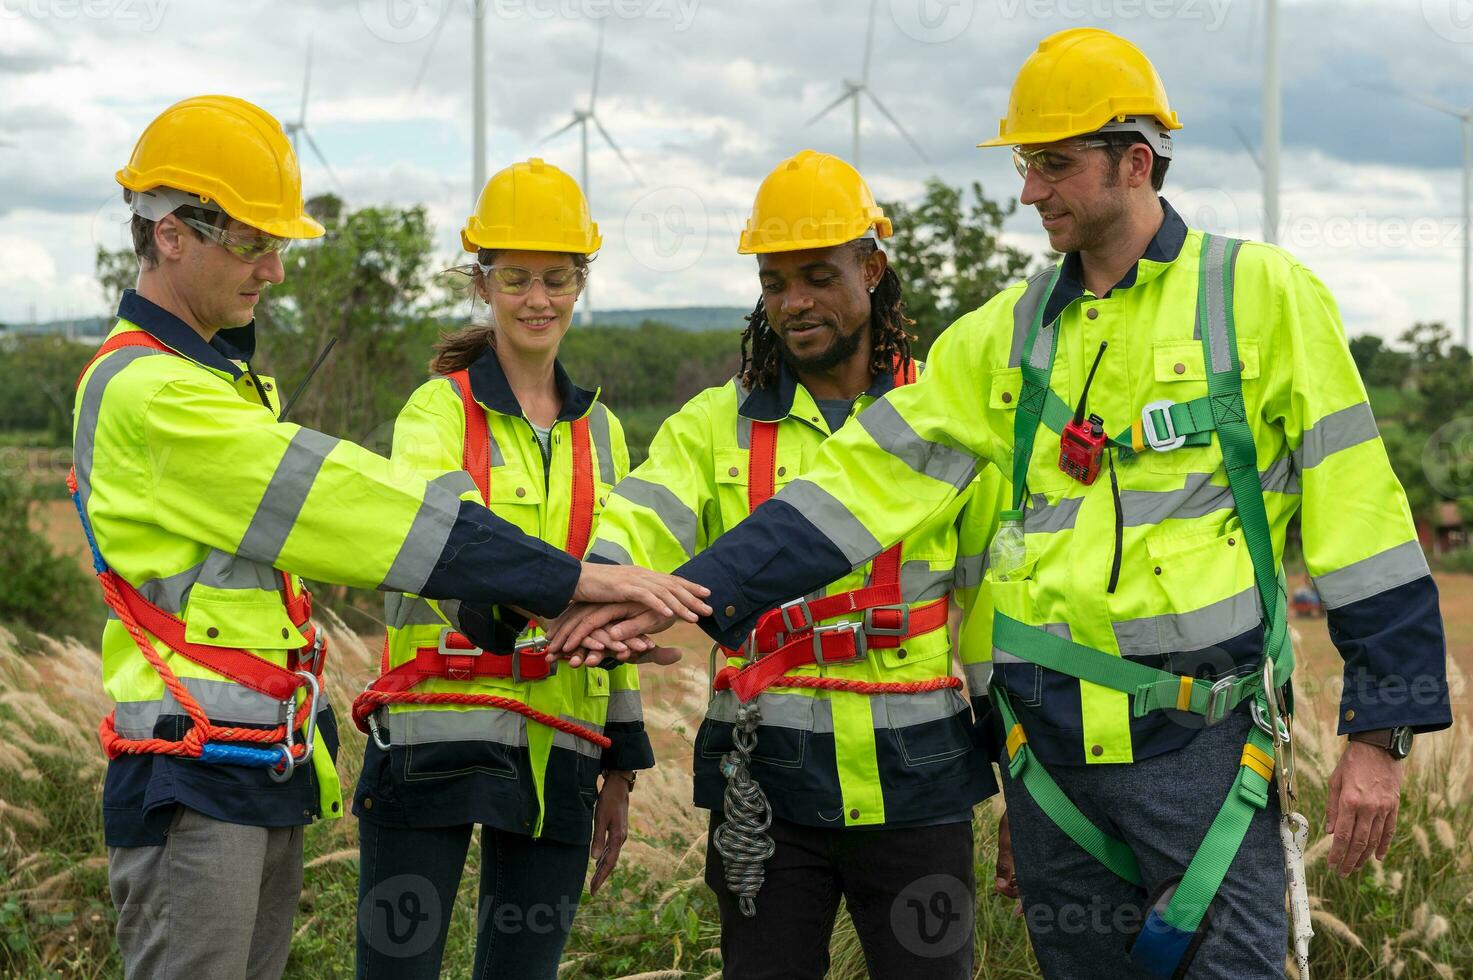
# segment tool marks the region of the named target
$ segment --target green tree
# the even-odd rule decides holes
[[[31,440],[54,446],[68,445],[71,438],[71,419],[77,375],[94,352],[91,346],[70,341],[58,334],[39,334],[14,337],[0,351],[0,390],[6,391],[6,407],[0,429],[26,432]]]
[[[966,188],[950,186],[932,177],[919,204],[887,202],[882,205],[895,226],[896,235],[884,244],[903,286],[907,310],[916,321],[917,351],[923,354],[938,335],[958,317],[981,306],[989,298],[1024,275],[1031,262],[1030,255],[999,240],[1003,221],[1016,211],[1016,202],[999,203],[986,197],[979,182],[970,184],[970,199]]]

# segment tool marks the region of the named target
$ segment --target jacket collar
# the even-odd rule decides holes
[[[744,394],[737,409],[740,416],[754,421],[777,422],[791,415],[800,384],[785,361],[780,360],[777,382],[773,387],[755,389],[749,392],[738,383],[738,391]],[[893,375],[889,372],[878,372],[865,394],[878,399],[893,387]]]
[[[1105,295],[1149,281],[1177,259],[1187,237],[1187,225],[1165,198],[1160,198],[1164,219],[1161,226],[1141,257]],[[1078,252],[1065,254],[1059,278],[1049,297],[1042,323],[1050,323],[1073,301],[1086,295],[1083,280],[1082,262]]]
[[[254,354],[255,346],[254,321],[242,327],[220,329],[208,343],[184,321],[156,304],[138,295],[135,289],[126,289],[119,304],[118,317],[142,329],[179,354],[212,370],[227,374],[234,380],[245,374],[235,361],[249,361]]]
[[[488,346],[468,368],[473,396],[480,404],[489,409],[513,417],[522,417],[524,413],[507,379],[494,349]],[[554,381],[562,406],[557,421],[573,421],[586,415],[597,399],[597,392],[581,388],[573,383],[560,361],[554,361]]]

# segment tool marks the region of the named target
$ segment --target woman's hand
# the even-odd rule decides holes
[[[616,866],[620,853],[628,835],[629,773],[611,770],[604,773],[595,808],[590,856],[596,862],[593,876],[589,884],[589,895],[596,894]]]

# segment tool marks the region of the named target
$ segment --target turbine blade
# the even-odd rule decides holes
[[[862,67],[860,78],[862,84],[868,82],[875,25],[875,19],[878,0],[871,0],[869,16]]]
[[[446,11],[442,10],[440,17],[431,36],[430,43],[417,71],[412,87],[411,94],[417,94],[437,47],[442,31],[449,18]],[[476,29],[477,25],[473,16],[472,29]]]
[[[866,94],[883,115],[887,118],[923,161],[929,162],[927,154],[905,129],[899,121],[871,90],[865,89]]]
[[[1239,141],[1252,160],[1260,171],[1262,170],[1262,162],[1259,155],[1241,128],[1234,122],[1232,128]]]
[[[341,191],[342,186],[324,155],[309,132],[302,128],[301,134],[316,157],[327,172],[332,182]]]
[[[308,101],[313,53],[313,38],[309,35],[309,42],[307,51],[302,92],[298,120],[299,124],[304,124]]]
[[[851,97],[856,97],[856,91],[851,90],[847,90],[806,122],[805,125],[811,125],[819,120]]]
[[[590,96],[588,107],[591,113],[594,109],[599,85],[603,50],[606,18],[599,21],[599,28],[592,77]]]
[[[538,142],[545,143],[571,129],[580,122],[580,118],[575,114],[571,121],[565,125],[544,137]]]
[[[632,164],[596,116],[589,116],[591,120],[601,135],[624,163],[638,184],[642,185],[644,182]]]
[[[1416,103],[1439,112],[1459,118],[1468,118],[1473,111],[1466,108],[1460,108],[1434,98],[1412,93],[1398,87],[1379,85],[1360,85],[1361,88],[1395,96],[1404,100]]]

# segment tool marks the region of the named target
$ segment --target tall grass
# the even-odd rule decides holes
[[[118,976],[99,807],[103,763],[93,732],[108,703],[100,690],[97,653],[78,642],[41,637],[23,642],[0,627],[0,976],[83,978]],[[1331,874],[1323,861],[1330,841],[1321,834],[1326,784],[1340,745],[1333,732],[1334,704],[1317,704],[1299,701],[1300,793],[1316,833],[1309,854],[1316,934],[1313,951],[1316,980],[1382,977],[1437,980],[1473,975],[1473,789],[1473,733],[1465,726],[1420,741],[1409,763],[1399,832],[1388,859],[1347,880]],[[646,715],[664,764],[642,778],[632,800],[633,834],[614,877],[598,896],[584,898],[559,976],[566,978],[715,978],[721,971],[714,901],[703,882],[705,814],[690,807],[689,740],[705,704],[703,657],[693,662],[661,673],[647,672]],[[351,977],[357,878],[357,824],[350,818],[309,828],[305,884],[287,976],[297,978]],[[990,896],[998,805],[992,801],[977,810],[978,900],[976,934],[978,978],[1018,978],[1038,976],[1021,920],[1013,917],[1011,903]],[[329,691],[341,714],[372,673],[375,655],[329,611],[321,614],[330,638]],[[476,859],[474,847],[450,929],[445,975],[468,977],[474,947]],[[832,942],[834,980],[863,977],[863,958],[849,918],[843,915]],[[363,738],[345,721],[339,763],[345,788],[357,779]],[[1464,680],[1450,664],[1456,691]]]

